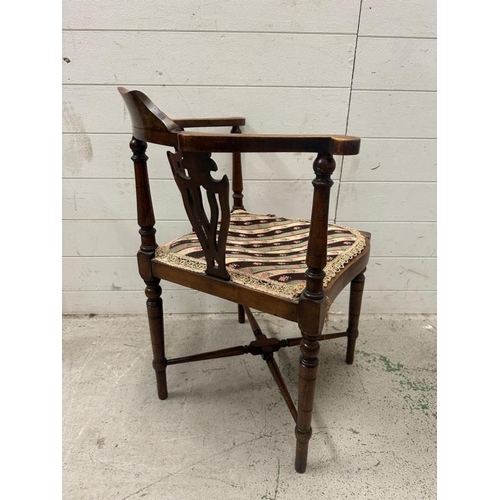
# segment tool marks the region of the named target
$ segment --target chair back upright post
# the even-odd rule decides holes
[[[150,261],[154,256],[155,251],[157,247],[154,209],[151,195],[147,164],[148,156],[146,155],[147,143],[132,136],[130,143],[130,147],[133,153],[131,158],[134,164],[135,183],[136,189],[137,219],[138,225],[140,226],[139,233],[141,237],[141,244],[137,255],[140,275],[144,280],[148,280],[152,279],[152,275]]]
[[[156,373],[157,389],[159,399],[166,399],[168,395],[166,373],[167,362],[165,352],[162,291],[159,278],[153,275],[152,263],[157,246],[156,238],[155,219],[147,166],[148,158],[146,154],[147,141],[155,142],[159,136],[165,137],[168,143],[173,143],[177,136],[176,132],[182,130],[159,110],[154,105],[145,95],[139,92],[130,92],[123,88],[118,89],[124,100],[130,114],[133,127],[133,135],[130,144],[134,166],[137,209],[137,220],[140,227],[141,244],[137,256],[139,272],[146,285],[145,292],[153,355],[153,367]]]
[[[233,206],[232,211],[237,210],[245,210],[243,203],[243,184],[242,169],[241,152],[232,152],[232,176]],[[240,126],[233,126],[230,133],[237,134],[241,134],[242,132]]]
[[[158,108],[154,104],[147,96],[138,91],[130,91],[120,86],[119,91],[125,103],[131,118],[133,129],[133,136],[130,142],[130,147],[133,153],[132,158],[134,165],[137,211],[137,220],[140,227],[141,245],[137,255],[140,275],[147,282],[153,280],[151,265],[157,246],[155,235],[155,218],[149,180],[147,164],[148,159],[146,152],[148,142],[157,142],[160,135],[163,140],[173,145],[177,143],[177,135],[182,129]]]

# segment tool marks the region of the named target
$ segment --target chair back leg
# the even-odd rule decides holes
[[[156,279],[146,282],[147,286],[145,291],[147,298],[147,309],[153,355],[153,367],[156,373],[157,390],[159,399],[163,400],[168,398],[166,374],[167,361],[165,356],[164,335],[163,304],[161,296],[162,289],[159,283],[160,279]]]
[[[245,323],[245,311],[243,306],[244,305],[238,304],[238,322],[241,324]]]

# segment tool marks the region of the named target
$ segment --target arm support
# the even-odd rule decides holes
[[[334,135],[317,136],[311,135],[287,135],[233,134],[195,133],[179,132],[178,137],[179,141],[178,145],[180,150],[185,151],[208,152],[307,152],[328,153],[338,155],[355,155],[359,153],[360,141],[359,137]]]
[[[245,125],[245,117],[222,117],[220,118],[182,118],[174,119],[172,120],[182,128],[199,127],[209,127],[230,126],[232,127]]]

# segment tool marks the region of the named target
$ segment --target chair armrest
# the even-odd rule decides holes
[[[200,127],[238,126],[245,125],[245,117],[221,117],[219,118],[180,118],[171,120],[183,128]]]
[[[328,153],[339,155],[355,155],[359,153],[360,145],[360,138],[352,136],[328,135],[281,135],[247,134],[224,134],[179,132],[178,137],[178,145],[180,150],[198,152],[305,152]]]

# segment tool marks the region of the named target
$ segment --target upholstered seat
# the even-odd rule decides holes
[[[255,214],[242,210],[234,210],[231,216],[226,249],[226,263],[230,278],[233,282],[249,288],[287,299],[296,299],[305,288],[307,264],[306,257],[310,226],[310,221],[302,219],[289,219],[268,214],[264,215]],[[328,228],[327,261],[325,268],[324,288],[343,269],[345,265],[366,247],[365,237],[357,230],[341,226],[329,224]],[[206,269],[205,255],[196,234],[192,232],[156,248],[155,260],[168,265],[204,274]]]

